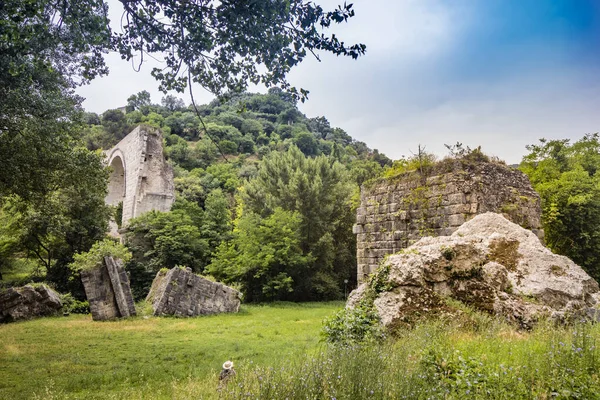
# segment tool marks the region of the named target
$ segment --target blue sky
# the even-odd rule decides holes
[[[540,138],[580,138],[583,134],[600,131],[600,1],[586,0],[358,0],[353,3],[357,14],[347,25],[335,29],[346,42],[359,41],[367,44],[367,55],[357,61],[325,55],[321,63],[308,59],[290,74],[290,83],[310,90],[309,101],[299,107],[309,116],[325,115],[333,125],[341,127],[354,137],[394,158],[413,153],[419,144],[441,156],[445,154],[444,144],[462,143],[472,147],[481,145],[484,151],[513,163],[519,162],[528,145]],[[150,75],[151,63],[137,73],[117,56],[109,55],[111,74],[78,91],[87,99],[83,106],[97,112],[124,105],[128,96],[141,90],[149,90],[157,103],[162,96]],[[331,7],[339,1],[321,0],[320,4]],[[210,101],[211,95],[202,92],[200,101]]]

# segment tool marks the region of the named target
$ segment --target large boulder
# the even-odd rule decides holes
[[[35,286],[27,285],[23,287],[0,289],[0,323],[29,319],[37,317],[56,315],[62,307],[62,303],[57,292],[44,285],[37,285]]]
[[[542,244],[535,234],[495,213],[486,213],[477,216],[462,225],[450,236],[426,237],[398,253],[388,257],[368,281],[364,283],[350,295],[347,307],[354,307],[371,301],[385,326],[412,321],[415,316],[439,312],[448,308],[448,303],[443,299],[448,298],[460,301],[476,309],[501,316],[530,328],[541,315],[562,319],[572,316],[595,316],[600,296],[599,284],[582,269],[567,257],[554,254]]]
[[[155,316],[168,315],[184,317],[230,312],[238,312],[241,300],[241,293],[221,283],[214,282],[194,274],[190,269],[176,267],[167,271],[158,271],[146,300],[152,304]]]

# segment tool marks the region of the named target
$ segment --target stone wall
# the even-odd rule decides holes
[[[123,267],[121,260],[116,260],[111,257],[105,257],[103,263],[95,268],[88,270],[82,271],[81,276],[87,298],[89,302],[93,320],[100,321],[123,317],[135,316],[136,312],[130,288],[129,279],[126,272]]]
[[[235,312],[239,310],[241,296],[238,291],[217,282],[213,282],[192,273],[191,269],[176,267],[167,271],[160,271],[154,280],[146,301],[152,303],[155,316],[168,315],[186,317],[227,312]]]
[[[458,160],[446,160],[433,167],[429,174],[411,172],[392,178],[379,180],[361,189],[361,202],[353,232],[357,235],[357,270],[359,283],[375,269],[386,255],[395,253],[409,246],[423,236],[448,236],[466,221],[478,214],[489,212],[501,213],[508,219],[535,233],[542,239],[540,197],[533,189],[526,175],[515,169],[502,164],[490,162],[470,162]]]

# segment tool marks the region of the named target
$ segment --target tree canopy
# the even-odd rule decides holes
[[[229,282],[241,281],[248,297],[253,300],[285,299],[290,300],[307,300],[339,298],[343,280],[352,278],[355,273],[355,241],[352,229],[354,210],[351,204],[351,198],[356,188],[352,183],[345,166],[325,155],[313,158],[306,156],[293,144],[286,152],[272,152],[262,162],[255,177],[245,185],[239,203],[238,218],[232,240],[220,245],[216,258],[208,269],[215,276]]]
[[[595,279],[600,279],[600,218],[600,143],[598,134],[590,134],[573,143],[568,140],[549,140],[541,139],[539,144],[527,146],[530,153],[523,158],[520,169],[530,177],[534,189],[540,194],[542,201],[542,219],[546,243],[553,251],[567,256],[580,265]]]

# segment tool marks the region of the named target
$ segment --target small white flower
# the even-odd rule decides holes
[[[233,362],[231,361],[226,361],[223,365],[223,369],[229,370],[229,369],[233,368]]]

